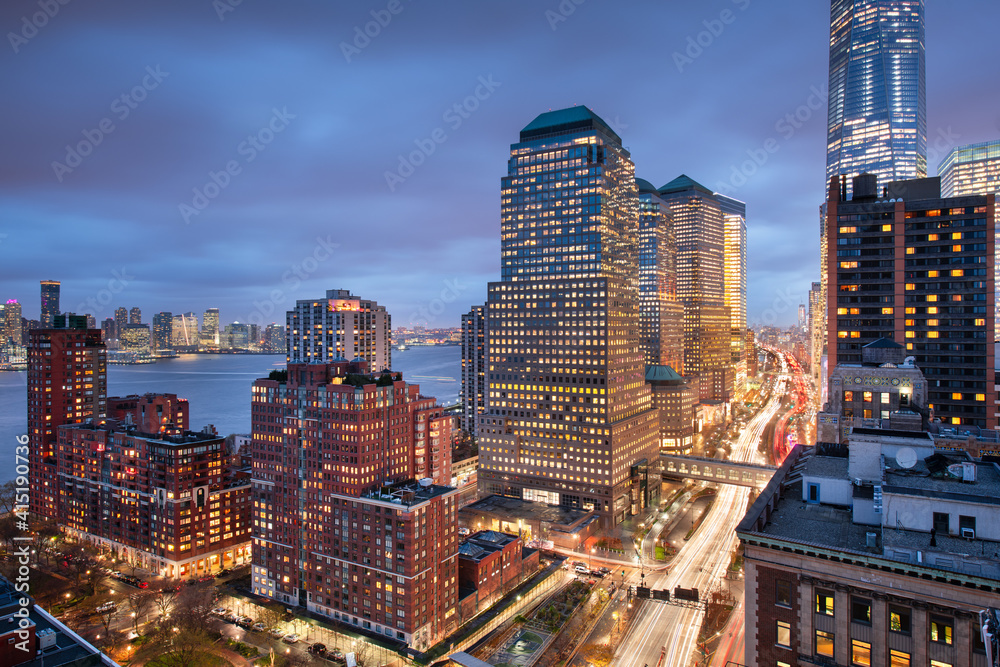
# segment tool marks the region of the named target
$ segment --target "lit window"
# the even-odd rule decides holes
[[[815,655],[833,658],[834,656],[834,634],[820,630],[815,631]]]
[[[852,648],[851,659],[852,665],[859,665],[865,667],[871,667],[871,644],[858,640],[852,640]]]
[[[776,621],[776,644],[786,648],[790,647],[791,635],[790,623],[783,621]]]
[[[962,394],[960,393],[952,393],[952,400],[962,400]]]
[[[953,625],[952,621],[945,619],[935,618],[931,620],[930,629],[930,635],[931,641],[951,645],[953,642]]]
[[[894,650],[890,650],[890,667],[910,667],[911,664],[910,659],[910,654],[905,652]]]
[[[816,613],[831,616],[834,614],[834,598],[832,592],[818,590],[815,594]],[[870,401],[870,393],[866,391],[866,401]]]

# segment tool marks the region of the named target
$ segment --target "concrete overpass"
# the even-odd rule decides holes
[[[702,457],[666,454],[661,454],[664,476],[757,488],[761,488],[767,484],[777,469],[775,466],[741,463]]]

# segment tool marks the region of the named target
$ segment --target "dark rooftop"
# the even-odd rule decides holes
[[[552,505],[505,496],[491,495],[463,508],[458,512],[489,513],[515,520],[520,519],[552,524],[558,526],[568,527],[572,526],[591,513],[587,511]]]
[[[883,337],[863,346],[863,348],[884,348],[895,349],[902,348],[902,345],[890,339]]]
[[[660,194],[676,193],[690,190],[694,190],[705,194],[714,195],[713,191],[684,174],[683,174],[663,186],[658,190]]]
[[[585,130],[597,130],[608,134],[620,144],[622,140],[613,129],[601,118],[587,107],[582,105],[568,108],[542,113],[520,131],[520,138],[522,142],[543,136]]]

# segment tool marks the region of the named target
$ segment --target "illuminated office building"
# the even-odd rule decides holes
[[[477,433],[479,416],[486,408],[486,373],[485,354],[487,331],[486,306],[474,306],[470,312],[463,315],[461,323],[462,359],[462,383],[461,394],[463,409],[463,429],[473,435]]]
[[[669,209],[653,185],[646,180],[636,179],[639,203],[638,260],[637,285],[640,311],[639,315],[640,339],[647,365],[666,365],[683,375],[684,369],[683,306],[677,298],[676,246]]]
[[[198,323],[196,315],[192,312],[182,314],[174,315],[173,318],[172,333],[173,343],[174,347],[183,346],[197,346],[199,343]]]
[[[200,337],[200,342],[203,347],[213,349],[217,349],[220,345],[219,309],[215,308],[209,308],[204,312]]]
[[[151,333],[148,325],[134,324],[129,323],[125,328],[120,337],[120,343],[121,349],[139,352],[148,352],[150,348],[151,338]]]
[[[880,184],[925,177],[927,145],[926,132],[924,16],[924,0],[832,0],[830,37],[827,168],[826,181],[844,175],[850,180],[861,173],[875,174]]]
[[[635,325],[640,310],[635,283],[639,211],[633,164],[618,135],[588,108],[581,106],[541,114],[521,131],[519,143],[512,144],[501,196],[501,281],[488,284],[487,408],[479,423],[479,484],[481,493],[504,495],[596,512],[606,526],[614,525],[657,503],[660,486],[657,443],[658,415],[644,380],[645,360]]]
[[[953,149],[938,166],[937,172],[941,180],[942,196],[947,197],[995,193],[1000,192],[1000,141],[994,141],[961,146]]]
[[[725,229],[724,270],[724,288],[725,306],[729,309],[730,321],[730,351],[734,374],[735,390],[739,395],[745,387],[747,374],[745,341],[747,326],[747,240],[746,207],[745,203],[716,193],[716,198],[723,212]]]
[[[886,198],[879,198],[876,177],[866,174],[854,178],[853,197],[848,201],[846,183],[833,184],[827,206],[829,212],[827,269],[830,276],[828,351],[829,369],[843,363],[862,363],[862,347],[883,337],[905,346],[907,356],[912,356],[928,382],[927,402],[935,418],[949,424],[996,429],[994,394],[995,287],[993,269],[995,258],[995,194],[940,198],[940,179],[934,178],[889,183]]]
[[[152,338],[152,349],[155,351],[172,349],[173,315],[169,312],[161,312],[153,315]]]
[[[810,339],[810,374],[817,387],[820,379],[820,364],[824,353],[825,339],[826,304],[822,299],[822,290],[820,282],[812,282],[809,294],[808,316]]]
[[[371,368],[375,370],[391,369],[391,318],[384,307],[371,300],[362,299],[351,294],[349,290],[332,289],[326,291],[326,297],[321,299],[298,300],[293,310],[286,311],[287,363],[328,363],[340,358],[351,360],[359,357],[369,362]]]
[[[659,195],[670,207],[677,243],[677,275],[678,297],[684,306],[684,375],[697,379],[700,399],[728,402],[733,396],[735,375],[732,360],[732,318],[726,302],[725,246],[726,242],[725,219],[741,202],[729,200],[723,203],[718,195],[684,174],[659,189]]]
[[[138,307],[132,307],[129,312],[129,325],[142,325],[141,309]]]
[[[3,309],[2,338],[0,341],[0,346],[8,344],[19,346],[23,345],[22,328],[22,311],[20,303],[15,298],[7,301]]]
[[[61,282],[52,280],[44,280],[40,282],[41,294],[41,326],[48,328],[52,328],[55,316],[60,313],[60,296]]]
[[[115,311],[116,337],[120,337],[129,323],[128,320],[128,311],[123,307],[118,307]]]

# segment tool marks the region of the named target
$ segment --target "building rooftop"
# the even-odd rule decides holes
[[[460,512],[489,513],[500,515],[515,520],[520,519],[548,523],[568,529],[592,513],[591,512],[516,498],[496,495],[491,495],[461,509]]]
[[[1000,505],[1000,466],[995,463],[972,463],[976,470],[976,478],[974,482],[964,481],[947,473],[932,473],[926,460],[920,460],[911,468],[905,469],[890,465],[887,459],[883,488],[886,493],[896,493],[902,495],[914,495]],[[937,453],[946,461],[944,465],[968,462],[968,458],[954,455],[948,456]]]
[[[656,187],[652,185],[652,183],[646,180],[638,177],[634,179],[639,193],[643,193],[658,194],[658,191]]]
[[[848,479],[848,458],[828,456],[815,456],[809,459],[807,468],[804,474],[814,477],[841,479]]]
[[[542,113],[520,131],[520,142],[543,136],[561,133],[567,133],[577,130],[597,129],[607,133],[621,144],[621,139],[613,129],[601,118],[586,106],[581,105],[558,110]]]
[[[459,555],[478,561],[487,556],[502,550],[506,546],[517,540],[517,536],[490,530],[475,533],[466,538],[459,546]]]
[[[690,190],[694,190],[709,195],[714,195],[713,191],[684,174],[683,174],[661,187],[658,191],[661,194],[675,193]]]
[[[879,348],[898,349],[903,347],[903,346],[890,339],[883,337],[863,346],[863,348]]]
[[[367,493],[361,495],[358,499],[379,502],[386,505],[410,507],[426,502],[436,497],[458,491],[454,487],[432,484],[430,478],[420,480],[410,480],[374,489]]]
[[[686,383],[685,378],[676,372],[672,367],[665,365],[650,365],[646,367],[645,378],[646,381],[660,384],[679,384]]]

